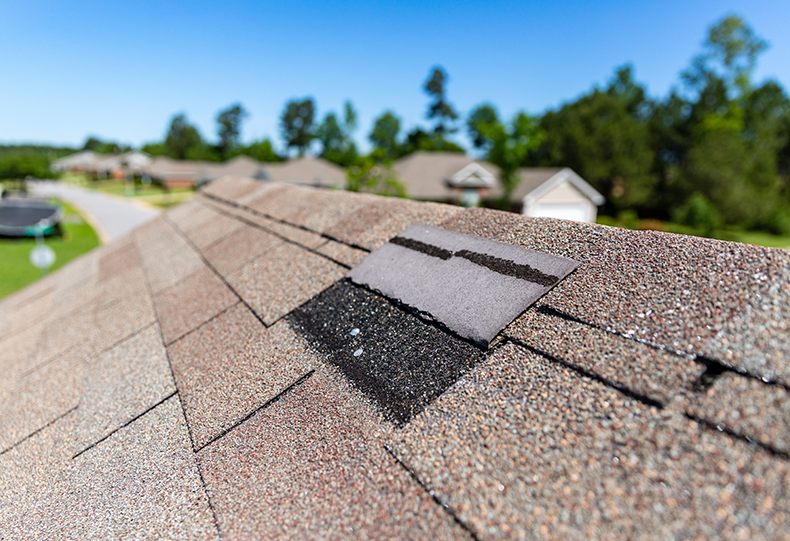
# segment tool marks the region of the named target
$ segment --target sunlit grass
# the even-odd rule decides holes
[[[33,238],[0,238],[0,299],[28,285],[41,277],[41,272],[30,263],[29,255],[36,243]],[[62,237],[51,236],[45,239],[46,245],[53,249],[56,255],[56,260],[50,272],[55,270],[99,245],[99,239],[94,231],[74,208],[65,203],[59,201],[55,203],[64,207],[64,217],[61,223],[63,233]]]
[[[747,231],[731,229],[723,229],[716,232],[713,238],[742,243],[768,247],[790,249],[790,236],[777,235],[760,231]],[[686,235],[703,236],[701,232],[696,230],[692,227],[676,223],[653,220],[640,220],[634,223],[625,223],[615,218],[608,216],[599,216],[596,223],[607,225],[635,229],[651,229]]]

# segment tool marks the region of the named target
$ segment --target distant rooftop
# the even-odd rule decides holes
[[[637,232],[597,225],[228,177],[205,186],[194,198],[0,302],[0,521],[3,539],[117,537],[213,539],[313,538],[574,539],[788,538],[790,534],[790,252],[653,231]],[[524,309],[493,327],[488,323],[511,305],[526,271],[538,297],[523,296]],[[498,287],[505,293],[479,300],[457,317],[447,298]],[[480,340],[458,321],[494,334]],[[389,278],[375,283],[377,265],[385,264]]]

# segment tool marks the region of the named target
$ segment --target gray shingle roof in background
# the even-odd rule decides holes
[[[162,537],[204,539],[353,537],[368,538],[787,538],[790,534],[790,469],[788,465],[790,255],[784,251],[654,232],[634,232],[594,225],[282,185],[230,177],[212,183],[187,202],[122,239],[94,251],[0,302],[0,515],[3,538]],[[469,343],[421,313],[342,278],[364,256],[417,222],[576,260],[580,266],[503,330],[489,348]],[[400,418],[387,400],[401,401]]]
[[[446,200],[452,193],[445,183],[455,174],[471,163],[478,163],[495,176],[499,176],[499,168],[491,163],[471,158],[462,153],[448,152],[416,152],[398,161],[393,165],[399,181],[403,183],[409,196],[416,199],[435,200]],[[494,190],[494,195],[500,194],[498,182]]]

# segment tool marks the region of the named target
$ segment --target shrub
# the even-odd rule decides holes
[[[700,193],[695,193],[687,199],[686,203],[673,213],[673,218],[676,222],[693,227],[699,235],[707,237],[713,237],[722,224],[718,211],[706,197]]]

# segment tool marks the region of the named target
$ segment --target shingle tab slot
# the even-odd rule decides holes
[[[356,283],[364,285],[428,314],[461,336],[486,345],[507,325],[578,266],[578,261],[420,224],[411,227],[372,253],[348,273],[347,277]]]

